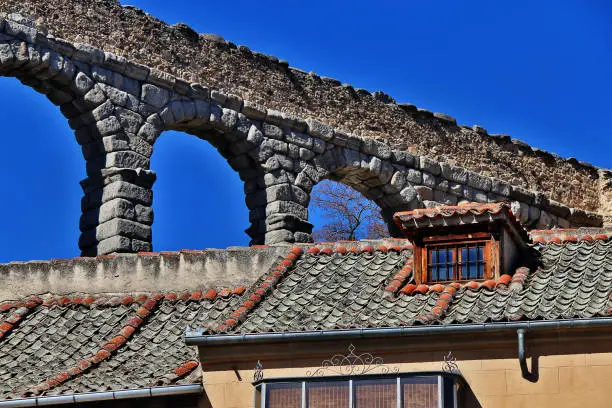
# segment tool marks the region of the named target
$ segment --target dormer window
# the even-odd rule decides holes
[[[414,249],[415,282],[420,283],[445,283],[457,281],[474,281],[500,278],[501,274],[510,272],[519,253],[526,248],[529,240],[527,233],[513,215],[508,205],[504,203],[481,204],[477,203],[468,203],[457,206],[446,206],[398,213],[394,216],[396,222],[412,242]]]
[[[425,245],[423,249],[426,253],[422,255],[425,257],[424,262],[427,266],[426,275],[423,279],[429,282],[445,282],[463,280],[475,280],[489,278],[491,277],[491,266],[489,263],[491,249],[490,240],[472,240],[467,239],[450,242],[433,242]]]

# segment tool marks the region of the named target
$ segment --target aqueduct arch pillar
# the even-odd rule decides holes
[[[312,187],[324,178],[336,179],[355,188],[377,203],[389,224],[393,212],[427,205],[454,204],[461,200],[484,202],[509,200],[516,215],[527,225],[541,227],[570,226],[570,220],[585,225],[601,221],[583,211],[569,208],[542,195],[445,163],[393,149],[386,143],[345,133],[316,120],[302,118],[271,110],[257,104],[192,83],[83,44],[74,44],[44,35],[26,22],[0,19],[0,75],[16,76],[24,83],[45,94],[67,117],[85,156],[88,178],[81,183],[83,191],[80,247],[84,256],[152,250],[151,225],[153,221],[152,203],[155,175],[149,168],[154,141],[165,129],[179,129],[208,140],[215,145],[243,180],[251,225],[247,232],[252,238],[251,244],[270,244],[311,241],[312,226],[308,221],[308,206]]]

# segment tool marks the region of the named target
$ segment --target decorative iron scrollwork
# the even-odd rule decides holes
[[[454,374],[459,373],[459,369],[456,358],[453,356],[452,351],[449,351],[443,358],[443,362],[442,371],[447,373],[451,373]]]
[[[255,382],[259,381],[263,379],[263,364],[258,360],[255,366],[253,377],[253,381]]]
[[[384,365],[384,360],[380,357],[376,357],[369,353],[355,354],[355,348],[351,343],[348,348],[348,353],[344,355],[338,354],[333,356],[329,359],[322,361],[321,367],[312,372],[310,370],[305,374],[310,377],[323,375],[329,372],[341,375],[358,375],[365,374],[370,372],[377,371],[382,374],[395,373],[399,372],[399,367],[389,367]]]

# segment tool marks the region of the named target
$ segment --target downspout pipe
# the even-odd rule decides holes
[[[522,377],[527,380],[534,383],[538,381],[539,375],[537,368],[537,359],[533,358],[532,361],[532,371],[530,372],[528,368],[526,358],[527,360],[525,345],[525,334],[526,330],[522,328],[517,330],[518,352],[519,363],[521,369]]]
[[[204,391],[201,384],[195,384],[193,385],[185,385],[161,387],[150,387],[146,388],[86,393],[80,393],[68,395],[46,396],[18,399],[0,401],[0,408],[29,407],[35,407],[70,404],[77,406],[81,406],[86,403],[102,401],[128,399],[158,397],[164,397],[181,395],[200,394]]]

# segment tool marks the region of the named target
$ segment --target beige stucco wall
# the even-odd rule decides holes
[[[190,291],[239,285],[249,286],[266,271],[271,267],[274,262],[288,253],[290,246],[277,246],[265,248],[233,247],[226,249],[210,249],[199,251],[166,252],[150,254],[123,254],[94,258],[80,258],[45,261],[13,262],[6,264],[0,264],[0,301],[15,300],[34,295],[40,296],[45,294],[64,295],[79,293],[89,294],[114,293],[140,293],[181,291],[186,290]]]
[[[561,355],[540,355],[539,360],[539,379],[537,383],[532,383],[522,378],[518,359],[473,359],[457,361],[461,373],[470,387],[480,406],[496,408],[545,407],[563,408],[578,407],[583,408],[612,407],[612,353],[589,353]],[[254,389],[251,383],[253,370],[239,370],[242,381],[238,380],[236,374],[232,371],[204,372],[205,390],[214,408],[241,408],[253,406]],[[390,364],[404,373],[441,370],[443,354],[427,362]],[[300,368],[293,368],[264,370],[265,378],[303,376],[312,368]]]

